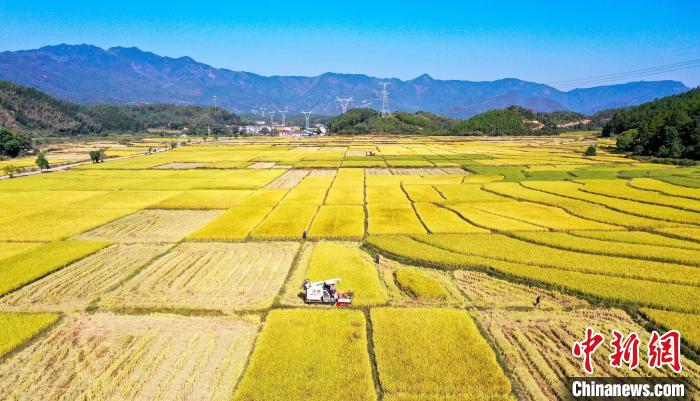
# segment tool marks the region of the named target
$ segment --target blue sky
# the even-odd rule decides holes
[[[269,75],[316,75],[328,71],[410,79],[425,73],[439,79],[491,80],[507,77],[550,83],[624,72],[700,58],[700,1],[497,1],[355,1],[349,2],[321,1],[273,2],[263,0],[246,2],[230,1],[209,2],[149,1],[0,1],[0,50],[30,49],[57,43],[90,43],[101,47],[134,46],[163,55],[176,57],[185,55],[214,66]],[[644,77],[644,80],[677,79],[691,86],[700,86],[700,67]],[[554,84],[561,88],[569,88],[572,84]],[[587,80],[579,86],[592,86]]]

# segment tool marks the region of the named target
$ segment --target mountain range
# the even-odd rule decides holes
[[[334,115],[341,111],[335,97],[354,97],[351,107],[359,107],[366,99],[374,109],[379,108],[378,96],[382,82],[388,82],[390,109],[411,112],[420,110],[458,118],[466,118],[485,111],[515,105],[542,112],[566,110],[589,114],[606,109],[630,106],[690,90],[683,83],[676,81],[644,81],[561,91],[548,85],[509,78],[492,81],[437,80],[426,74],[411,80],[371,77],[366,75],[327,73],[313,77],[291,76],[262,76],[254,73],[217,68],[196,61],[189,57],[165,57],[133,47],[113,47],[106,50],[92,45],[70,45],[63,44],[30,50],[0,52],[0,79],[36,88],[60,99],[85,104],[103,103],[118,104],[165,103],[181,105],[213,105],[215,95],[217,105],[235,112],[244,113],[263,108],[277,111],[288,107],[291,115],[310,110],[317,114]]]

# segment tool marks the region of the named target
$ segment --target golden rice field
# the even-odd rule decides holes
[[[108,153],[135,157],[76,166],[64,171],[0,180],[0,376],[0,400],[217,400],[251,401],[324,399],[381,401],[563,400],[565,377],[584,375],[570,348],[588,325],[599,331],[636,331],[646,339],[651,329],[682,332],[683,372],[693,390],[700,390],[700,167],[645,163],[609,152],[610,140],[579,132],[546,137],[468,137],[364,136],[291,139],[271,137],[207,140],[148,155],[138,155],[150,146],[168,146],[170,138],[146,138],[128,147],[110,143]],[[303,279],[342,279],[338,289],[354,291],[354,302],[346,308],[304,304]],[[669,368],[612,369],[605,358],[609,342],[594,360],[597,376],[674,376]],[[79,160],[89,143],[57,149],[54,160]],[[598,143],[598,156],[584,157],[587,146]]]

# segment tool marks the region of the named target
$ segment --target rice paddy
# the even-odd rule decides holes
[[[377,401],[562,400],[566,376],[582,376],[580,361],[571,356],[571,347],[587,324],[599,331],[637,331],[645,339],[650,328],[682,332],[683,373],[693,390],[700,389],[697,355],[700,308],[700,176],[696,167],[649,164],[607,152],[608,139],[566,135],[514,138],[377,136],[321,137],[298,139],[258,137],[208,141],[158,153],[0,181],[0,400],[306,400],[310,398]],[[338,289],[353,291],[353,302],[347,309],[304,303],[303,280],[341,279]],[[597,376],[670,376],[669,369],[612,370],[601,355],[594,360]],[[583,157],[587,145],[598,142],[598,157]],[[140,144],[148,146],[164,138],[146,138]]]

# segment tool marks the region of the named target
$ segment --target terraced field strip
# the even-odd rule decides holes
[[[682,239],[686,239],[690,241],[700,242],[700,227],[671,227],[667,228],[660,228],[656,229],[656,231],[674,236]]]
[[[663,194],[685,198],[700,200],[700,188],[690,188],[672,184],[662,181],[649,178],[635,178],[629,181],[630,187],[651,191],[655,191]]]
[[[696,213],[665,206],[647,204],[629,200],[616,198],[608,196],[589,193],[581,190],[582,185],[570,182],[553,182],[532,181],[521,183],[526,187],[575,199],[582,200],[602,205],[614,210],[638,216],[678,223],[687,223],[700,224],[700,213]]]
[[[643,315],[657,325],[667,330],[678,330],[681,334],[682,340],[688,343],[696,350],[700,350],[700,314],[689,314],[656,309],[642,308],[641,311]]]
[[[521,397],[525,400],[555,400],[567,399],[566,378],[580,376],[583,372],[580,360],[574,358],[571,352],[571,344],[580,339],[586,327],[591,327],[609,337],[611,330],[615,329],[626,334],[632,332],[638,333],[643,341],[647,341],[650,334],[642,327],[634,323],[627,314],[620,310],[610,309],[577,309],[572,311],[520,312],[497,310],[484,310],[476,313],[476,318],[484,328],[508,366],[512,377],[517,382]],[[668,376],[671,371],[650,369],[642,362],[635,371],[624,366],[620,369],[609,367],[608,355],[613,351],[607,340],[593,356],[594,374],[599,376],[622,377],[631,377]],[[684,368],[683,376],[691,379],[690,388],[697,389],[700,385],[697,379],[700,370],[700,366],[685,358],[682,363]]]
[[[480,210],[486,212],[554,230],[618,230],[622,228],[581,218],[574,216],[559,208],[537,204],[537,203],[513,201],[508,201],[504,202],[495,202],[471,203],[470,206]]]
[[[21,287],[26,284],[43,277],[73,262],[96,252],[111,244],[104,242],[97,242],[70,240],[68,241],[56,242],[38,246],[4,259],[0,260],[0,296],[4,295]]]
[[[372,370],[368,353],[366,323],[363,313],[358,311],[294,309],[270,311],[245,373],[233,397],[233,401],[267,400],[308,401],[310,394],[323,394],[322,398],[327,401],[375,401],[377,397],[373,383]]]
[[[450,309],[411,308],[375,308],[370,311],[374,348],[380,380],[385,400],[422,399],[472,399],[495,400],[511,399],[511,385],[498,363],[495,355],[466,311]]]
[[[532,224],[519,220],[502,216],[481,210],[466,204],[459,204],[455,205],[447,205],[448,208],[458,213],[461,217],[474,226],[489,230],[506,231],[547,231],[548,229],[544,227]]]
[[[580,180],[584,185],[581,189],[581,191],[617,198],[658,205],[672,207],[693,212],[700,212],[700,200],[670,196],[655,192],[642,190],[628,186],[626,180]]]
[[[541,233],[528,233],[520,232],[511,234],[516,238],[530,242],[559,249],[586,253],[665,262],[693,266],[700,266],[700,250],[691,250],[644,244],[616,243],[611,246],[610,241],[587,238],[564,233],[551,232]]]
[[[84,401],[102,399],[155,400],[222,400],[231,398],[237,378],[241,375],[245,361],[252,347],[256,333],[256,326],[249,322],[227,317],[207,318],[160,315],[140,316],[115,315],[99,313],[92,315],[74,315],[67,317],[40,339],[21,351],[13,355],[0,366],[0,399],[14,401],[36,399],[47,401],[67,400]]]
[[[537,297],[541,295],[541,300],[537,308],[548,310],[588,305],[585,301],[553,291],[544,290],[536,287],[519,284],[493,277],[485,273],[474,271],[460,270],[453,273],[458,286],[471,302],[476,306],[484,308],[534,308]]]
[[[53,324],[59,319],[59,315],[54,313],[36,313],[32,314],[28,313],[0,312],[0,358],[17,347],[31,339],[37,334],[49,326]]]
[[[319,238],[324,239],[349,239],[360,240],[364,235],[364,227],[365,217],[364,208],[359,205],[323,205],[319,209],[312,223],[308,234],[310,238],[315,239]]]
[[[492,259],[524,264],[621,277],[625,277],[672,283],[700,286],[700,275],[695,267],[666,263],[568,251],[530,243],[505,236],[496,234],[463,234],[459,235],[424,235],[414,237],[426,243],[449,251]]]
[[[143,210],[130,215],[78,236],[79,239],[118,242],[124,243],[145,242],[176,242],[182,239],[189,233],[199,228],[222,214],[224,211],[208,210]]]
[[[431,233],[488,233],[488,230],[478,227],[468,222],[462,218],[455,211],[441,207],[432,203],[416,202],[414,205],[416,211],[421,220]]]
[[[368,218],[368,233],[373,234],[406,234],[425,233],[426,231],[423,225],[417,216],[413,208],[410,204],[396,203],[398,204],[384,203],[377,204],[367,204]]]
[[[135,276],[114,291],[102,297],[101,305],[108,307],[147,309],[181,309],[230,311],[259,310],[270,307],[285,279],[298,248],[298,243],[182,243],[141,271]]]
[[[584,273],[568,270],[509,262],[464,254],[443,249],[403,236],[368,236],[367,244],[378,251],[415,264],[431,266],[447,270],[462,269],[488,269],[508,276],[565,290],[611,302],[670,309],[675,311],[696,313],[700,312],[697,300],[700,296],[700,289],[696,286],[673,284],[596,274]]]
[[[168,249],[169,245],[145,244],[115,244],[69,265],[50,275],[23,287],[5,296],[0,299],[0,308],[5,309],[34,310],[60,310],[67,311],[84,308],[101,295],[121,282],[152,259]]]
[[[271,211],[272,207],[257,207],[241,206],[239,207],[233,207],[201,228],[187,235],[187,240],[200,241],[242,241],[246,239],[253,228],[259,224]]]
[[[689,250],[700,250],[700,244],[692,241],[673,238],[644,231],[573,231],[569,234],[579,237],[601,240],[616,245],[615,243],[648,245]]]
[[[455,284],[450,274],[441,271],[403,264],[383,256],[378,266],[380,277],[385,285],[390,298],[390,306],[420,306],[424,305],[439,306],[465,305],[466,301]],[[421,282],[432,282],[428,286],[434,290],[421,291]],[[411,278],[412,275],[418,275],[418,286],[413,286]],[[398,274],[404,276],[403,282],[397,275],[399,271],[404,272]],[[437,290],[437,286],[441,287],[442,291]],[[439,293],[440,297],[431,296]],[[443,291],[447,294],[443,297]]]
[[[435,189],[446,199],[445,203],[464,203],[466,204],[474,202],[496,202],[507,201],[508,199],[483,190],[481,184],[435,184]]]
[[[672,226],[678,225],[678,223],[669,222],[643,217],[633,215],[610,209],[603,205],[565,197],[524,187],[522,183],[491,183],[483,186],[486,190],[517,200],[537,203],[560,208],[575,216],[603,223],[607,223],[630,228],[642,228]]]
[[[190,190],[174,196],[152,205],[148,208],[155,209],[199,209],[203,210],[212,209],[228,209],[233,206],[239,204],[255,191],[250,190]]]

